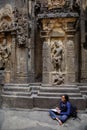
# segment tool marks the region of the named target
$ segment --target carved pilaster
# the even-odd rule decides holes
[[[16,72],[16,32],[14,31],[12,33],[11,31],[12,43],[11,52],[12,50],[11,59],[11,82],[15,82]]]
[[[52,64],[51,66],[51,61],[50,48],[49,43],[47,41],[43,43],[43,83],[50,83],[50,78],[49,80],[50,76],[49,78],[50,75],[48,74],[51,72]]]

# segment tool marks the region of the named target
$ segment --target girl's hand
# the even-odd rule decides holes
[[[61,110],[57,107],[56,106],[57,113],[60,114]]]

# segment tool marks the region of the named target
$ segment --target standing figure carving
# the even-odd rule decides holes
[[[53,66],[55,71],[60,72],[62,72],[62,65],[64,54],[64,49],[62,41],[58,40],[60,41],[55,41],[52,46],[51,49],[51,57]]]
[[[0,45],[0,68],[3,68],[4,69],[8,63],[9,61],[9,57],[11,53],[11,49],[10,46],[7,45],[6,40],[5,38],[2,43]]]

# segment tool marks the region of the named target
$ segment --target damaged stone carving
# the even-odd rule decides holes
[[[4,70],[7,65],[9,61],[9,58],[11,54],[11,46],[9,45],[7,45],[6,38],[5,40],[4,38],[2,43],[0,43],[0,69],[2,69],[3,68]]]
[[[57,73],[54,75],[53,81],[53,84],[57,85],[64,84],[64,74],[61,72]]]
[[[13,19],[14,21],[13,13],[11,5],[8,4],[0,10],[0,32],[7,31],[13,28],[12,25],[13,27]]]
[[[14,13],[15,21],[15,25],[17,29],[16,31],[17,35],[16,33],[17,38],[16,36],[17,44],[19,46],[25,46],[27,42],[28,34],[28,28],[27,15],[24,11],[20,10],[19,10],[16,8],[15,7]]]
[[[13,27],[14,23],[14,17],[12,7],[10,4],[6,4],[5,7],[1,8],[0,11],[0,70],[4,69],[9,68],[10,62],[11,48],[11,33],[14,29],[14,25]]]
[[[64,79],[63,68],[62,70],[63,67],[62,66],[64,58],[64,48],[63,44],[61,40],[57,40],[59,41],[54,41],[54,42],[51,47],[51,58],[54,70],[53,72],[53,76],[52,81],[53,79],[53,84],[59,85],[64,83]]]

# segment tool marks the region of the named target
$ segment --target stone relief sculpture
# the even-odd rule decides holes
[[[15,8],[14,12],[15,22],[16,30],[17,36],[16,34],[17,38],[16,38],[18,46],[25,46],[27,41],[25,40],[28,40],[28,24],[27,15],[25,11],[19,10],[16,8]]]
[[[48,48],[47,51],[51,53],[49,55],[50,63],[49,61],[50,65],[50,68],[49,66],[50,70],[49,69],[48,74],[50,71],[50,77],[49,79],[52,84],[54,84],[59,85],[64,83],[65,74],[64,73],[65,68],[64,63],[65,63],[64,52],[64,45],[61,39],[64,38],[65,34],[65,31],[66,23],[64,24],[60,21],[62,20],[57,19],[53,20],[55,19],[48,20],[50,19],[46,20],[45,19],[42,21],[43,25],[43,31],[46,31],[46,35],[51,37],[50,38],[50,39],[48,38],[46,42],[48,43],[50,47],[50,52]],[[46,65],[47,67],[46,62],[46,60],[45,63],[45,68],[47,68]],[[55,39],[58,38],[60,39]],[[47,60],[47,57],[46,58]]]
[[[51,58],[54,70],[53,74],[53,78],[52,81],[53,79],[53,84],[59,85],[63,83],[64,83],[64,76],[62,68],[62,66],[64,58],[64,46],[61,40],[57,40],[59,41],[54,41],[51,47]]]
[[[62,64],[64,52],[64,49],[62,41],[58,40],[60,41],[55,41],[51,47],[51,53],[52,63],[55,71],[60,72],[62,72]]]
[[[10,33],[13,29],[14,18],[13,11],[11,5],[7,4],[6,3],[5,7],[1,8],[0,11],[0,69],[4,69],[8,66],[9,66],[10,61],[9,60],[11,53],[11,33]]]
[[[0,10],[0,32],[3,31],[7,31],[7,30],[12,28],[12,23],[14,18],[13,15],[12,7],[8,4]]]
[[[60,73],[56,73],[54,76],[53,80],[53,84],[58,85],[65,83],[64,82],[64,75],[61,71]]]
[[[4,42],[0,43],[0,68],[4,68],[3,69],[7,66],[7,64],[9,61],[9,57],[11,54],[11,46],[7,45],[6,40],[7,39],[3,39],[3,41]]]
[[[50,9],[54,8],[58,8],[64,6],[65,2],[65,0],[48,0],[48,8]]]

